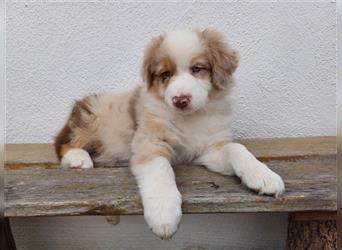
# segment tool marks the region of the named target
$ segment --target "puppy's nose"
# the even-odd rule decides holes
[[[183,109],[189,105],[191,101],[191,97],[193,96],[190,95],[182,95],[178,96],[174,96],[172,99],[174,106],[175,106],[180,109]]]

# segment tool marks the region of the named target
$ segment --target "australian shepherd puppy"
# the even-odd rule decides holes
[[[130,161],[131,169],[138,184],[143,204],[145,220],[154,233],[164,239],[170,238],[177,230],[182,213],[181,207],[182,198],[175,181],[175,175],[171,165],[189,163],[204,165],[209,169],[224,175],[236,175],[249,188],[261,194],[278,195],[284,191],[284,184],[281,177],[255,158],[243,145],[233,142],[230,132],[231,116],[230,92],[233,85],[233,74],[238,65],[238,55],[218,32],[211,30],[175,30],[152,39],[145,52],[142,73],[144,85],[126,91],[89,96],[75,103],[67,123],[55,139],[56,152],[63,168],[93,168],[94,164],[99,165],[114,165],[122,161]]]

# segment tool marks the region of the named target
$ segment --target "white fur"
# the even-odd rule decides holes
[[[196,33],[189,29],[182,29],[168,32],[165,38],[164,44],[167,50],[170,55],[175,61],[178,69],[184,69],[188,67],[191,59],[195,55],[203,51],[203,47]]]
[[[234,170],[231,164],[230,163],[226,153],[224,150],[213,150],[201,155],[197,160],[196,158],[195,163],[202,164],[208,168],[208,169],[221,174],[230,176],[234,175]]]
[[[181,195],[178,190],[175,181],[175,176],[171,166],[167,159],[160,157],[156,157],[148,163],[132,166],[132,171],[135,176],[138,183],[140,193],[142,198],[144,209],[144,216],[147,223],[154,233],[158,236],[164,239],[170,238],[177,231],[179,222],[182,214],[181,209],[181,204],[182,202]]]
[[[189,107],[187,107],[188,110],[195,111],[199,109],[204,107],[207,103],[208,99],[208,94],[211,88],[210,82],[194,77],[190,74],[184,72],[174,77],[168,86],[165,92],[165,96],[164,98],[166,103],[171,107],[177,109],[173,104],[172,99],[173,97],[183,95],[191,95],[191,101]]]
[[[93,168],[93,162],[90,156],[87,151],[78,148],[74,148],[69,150],[68,151],[63,157],[61,161],[61,166],[64,168],[79,168],[86,169]]]
[[[242,182],[249,188],[257,191],[261,194],[268,194],[277,196],[284,192],[284,184],[280,176],[271,170],[263,163],[257,160],[243,145],[236,143],[229,143],[221,149],[223,150],[210,152],[200,157],[197,161],[206,166],[211,170],[224,174],[230,175],[234,174],[241,178]]]

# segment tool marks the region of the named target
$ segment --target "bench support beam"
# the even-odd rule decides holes
[[[317,249],[337,249],[337,238],[336,217],[336,213],[325,213],[314,212],[310,213],[293,213],[289,214],[288,232],[287,245],[287,250]]]

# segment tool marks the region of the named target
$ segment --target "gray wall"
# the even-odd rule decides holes
[[[213,27],[224,33],[241,55],[241,62],[236,74],[237,85],[234,91],[235,115],[233,130],[235,137],[264,137],[330,135],[335,135],[336,41],[336,31],[335,2],[279,3],[209,3],[188,1],[187,3],[128,3],[60,2],[51,3],[7,2],[7,125],[6,130],[7,142],[51,142],[53,137],[64,123],[72,103],[75,99],[90,93],[133,86],[141,81],[139,75],[143,49],[152,36],[176,27]]]
[[[181,222],[179,230],[171,240],[167,241],[163,241],[155,237],[145,224],[142,216],[121,216],[121,220],[119,224],[115,226],[108,224],[104,217],[87,216],[83,217],[31,218],[12,219],[11,221],[16,242],[19,250],[70,250],[68,249],[93,250],[134,249],[139,250],[170,249],[204,250],[207,249],[260,249],[264,250],[273,249],[285,249],[286,231],[286,226],[287,218],[286,214],[263,214],[240,214],[184,215]]]

